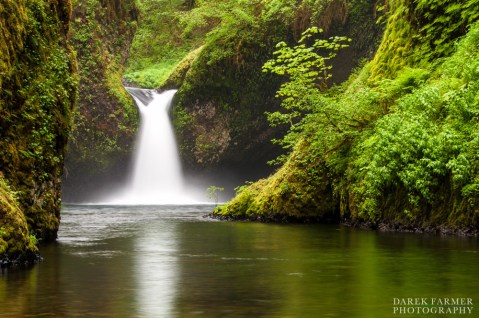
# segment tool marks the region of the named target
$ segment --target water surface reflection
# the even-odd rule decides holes
[[[202,217],[212,208],[208,206],[118,207],[68,206],[64,209],[58,243],[43,247],[42,251],[45,261],[27,270],[4,270],[0,278],[0,317],[276,317],[393,317],[392,300],[399,297],[467,297],[479,302],[478,274],[479,256],[477,239],[361,231],[333,225],[287,225],[215,222]],[[468,317],[477,317],[479,309]]]
[[[178,267],[177,252],[177,225],[160,222],[157,224],[153,223],[147,225],[135,241],[135,278],[137,285],[136,301],[138,305],[138,315],[142,317],[174,317],[174,299],[177,292],[178,278],[177,265]]]

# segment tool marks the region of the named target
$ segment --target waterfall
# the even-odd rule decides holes
[[[140,113],[140,127],[135,152],[132,178],[123,190],[113,196],[109,202],[115,204],[178,204],[193,203],[184,189],[185,188],[177,146],[169,116],[169,111],[175,90],[169,90],[160,94],[153,90],[134,88],[126,88],[138,106]]]

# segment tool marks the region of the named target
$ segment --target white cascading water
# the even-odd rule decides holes
[[[175,138],[169,116],[169,111],[175,90],[166,91],[160,94],[155,91],[136,88],[126,88],[138,105],[140,112],[140,128],[134,160],[134,168],[130,183],[121,192],[116,194],[109,202],[116,204],[178,204],[193,203],[184,190],[183,177]]]

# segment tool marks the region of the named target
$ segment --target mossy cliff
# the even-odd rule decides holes
[[[138,34],[135,39],[126,77],[130,80],[136,81],[141,85],[160,85],[161,89],[174,88],[180,89],[175,98],[173,114],[181,155],[187,168],[193,170],[215,169],[219,167],[238,167],[244,171],[260,164],[264,170],[265,162],[274,158],[280,149],[269,141],[285,132],[284,127],[270,127],[264,113],[278,109],[279,101],[274,96],[283,79],[261,72],[261,67],[271,56],[277,42],[285,40],[291,43],[298,39],[303,31],[311,25],[318,25],[325,29],[325,37],[337,32],[361,39],[338,57],[332,80],[339,82],[343,81],[360,58],[371,57],[382,28],[375,23],[374,1],[346,1],[336,0],[298,1],[294,5],[289,1],[217,1],[213,3],[206,1],[160,1],[155,3],[165,8],[156,25],[140,20],[138,29],[143,30],[142,23],[148,24],[149,33],[138,31],[145,36],[153,32],[154,26],[167,31],[158,42],[156,61],[164,61],[162,65],[172,71],[168,77],[162,74],[155,81],[154,62],[146,58],[153,49]],[[149,72],[141,71],[141,67],[149,67]],[[360,28],[368,32],[357,33]],[[145,45],[140,46],[137,41]]]
[[[17,262],[30,261],[35,260],[38,251],[36,238],[30,233],[25,214],[18,204],[18,200],[5,179],[0,176],[0,208],[1,214],[0,241],[0,259],[2,267],[13,261]]]
[[[341,220],[346,223],[361,224],[395,230],[436,231],[475,233],[479,232],[478,187],[479,174],[477,155],[479,126],[477,125],[479,102],[477,93],[479,85],[479,26],[476,21],[479,16],[479,8],[476,1],[389,0],[380,5],[386,27],[382,41],[374,58],[361,69],[355,72],[346,83],[329,91],[312,93],[309,100],[315,100],[316,109],[305,116],[301,123],[301,135],[288,160],[273,176],[242,188],[231,202],[216,209],[213,215],[222,218],[247,219],[310,219]]]
[[[298,39],[303,31],[312,25],[321,26],[325,31],[326,37],[336,33],[353,36],[360,24],[370,32],[356,35],[363,42],[350,48],[337,58],[335,70],[332,80],[340,83],[361,58],[373,55],[375,41],[380,33],[380,28],[375,25],[372,1],[361,1],[361,8],[358,1],[303,1],[294,7],[288,2],[254,1],[226,12],[219,23],[207,36],[207,40],[202,47],[195,51],[189,68],[178,68],[183,73],[176,99],[174,114],[181,154],[188,167],[210,169],[216,166],[228,166],[239,167],[243,171],[272,159],[279,153],[279,148],[269,141],[285,132],[284,127],[270,127],[264,113],[278,109],[279,100],[274,97],[282,79],[261,71],[262,65],[271,57],[277,42],[284,40],[291,43]],[[167,81],[164,86],[173,84]]]
[[[19,261],[29,259],[36,251],[36,240],[55,240],[59,224],[60,202],[60,181],[63,170],[63,157],[70,127],[72,109],[76,94],[77,81],[75,56],[67,40],[71,11],[71,1],[39,0],[4,0],[0,5],[0,256]]]
[[[104,176],[117,176],[119,181],[124,176],[135,137],[138,124],[137,109],[122,83],[123,69],[129,54],[129,49],[136,27],[137,10],[134,1],[94,0],[75,0],[73,4],[71,42],[77,53],[80,80],[79,87],[79,97],[76,104],[71,136],[69,141],[65,169],[63,192],[65,201],[85,200],[91,192],[99,192]]]

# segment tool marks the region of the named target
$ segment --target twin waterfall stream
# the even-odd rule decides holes
[[[133,172],[129,181],[122,189],[106,200],[108,204],[139,205],[189,204],[198,203],[192,199],[192,195],[185,188],[177,146],[169,116],[169,110],[176,90],[169,90],[160,94],[153,90],[134,88],[126,88],[135,101],[140,111],[140,128],[136,143]]]

